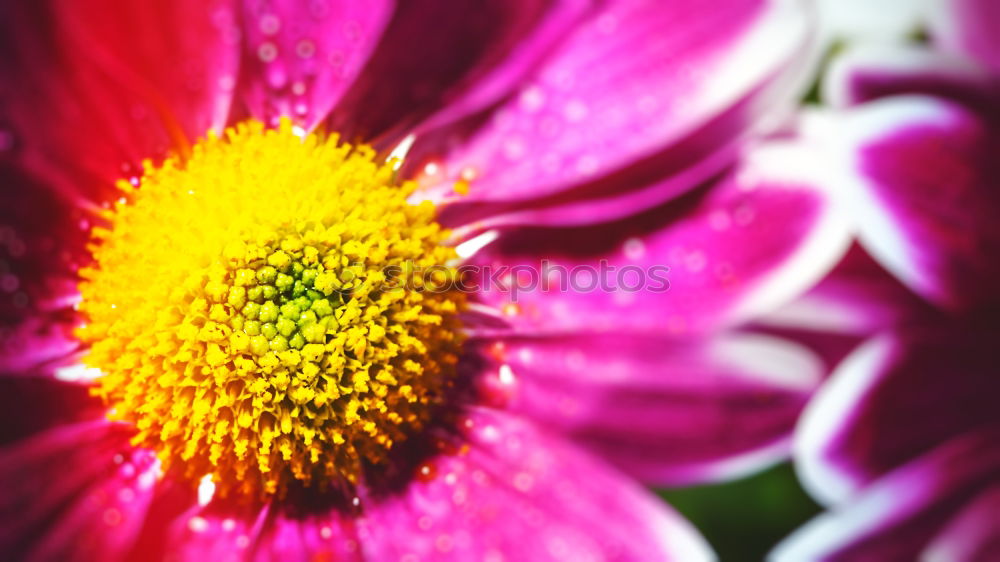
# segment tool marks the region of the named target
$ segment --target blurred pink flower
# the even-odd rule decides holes
[[[839,366],[806,408],[796,433],[795,458],[804,486],[830,510],[791,536],[774,552],[774,560],[993,560],[1000,556],[1000,412],[995,405],[1000,385],[994,357],[1000,338],[998,283],[1000,276],[1000,230],[995,219],[1000,211],[1000,20],[996,2],[944,1],[944,16],[931,22],[932,47],[870,47],[851,50],[834,63],[827,81],[826,96],[833,118],[822,127],[831,158],[844,172],[833,179],[851,203],[861,245],[903,285],[891,283],[874,269],[853,291],[830,296],[830,306],[853,311],[858,336],[872,336]],[[915,293],[926,302],[913,302]]]
[[[838,260],[847,242],[846,230],[829,199],[807,177],[788,174],[783,143],[759,140],[792,113],[811,60],[808,11],[797,2],[782,0],[557,1],[506,0],[486,3],[293,1],[0,2],[0,146],[3,345],[0,354],[5,449],[0,454],[0,550],[17,559],[253,558],[258,559],[627,560],[712,558],[708,546],[684,520],[625,476],[664,486],[743,475],[787,454],[789,428],[825,369],[813,351],[789,339],[734,328],[796,297]],[[273,125],[286,116],[306,130],[336,131],[387,152],[414,139],[401,174],[420,181],[420,195],[440,204],[441,220],[468,240],[485,231],[495,240],[467,259],[472,263],[512,265],[548,258],[562,264],[671,265],[671,292],[614,293],[534,290],[512,303],[505,293],[483,293],[466,325],[471,337],[461,376],[470,389],[456,405],[465,421],[425,437],[453,447],[401,450],[399,463],[355,487],[354,495],[317,509],[318,498],[300,497],[301,504],[238,509],[159,471],[153,452],[129,446],[129,428],[101,421],[101,405],[87,397],[88,373],[76,363],[83,351],[72,336],[78,265],[87,258],[84,243],[102,205],[115,198],[114,180],[141,176],[141,161],[181,151],[201,134],[253,116]],[[452,191],[459,178],[472,183],[467,196]]]

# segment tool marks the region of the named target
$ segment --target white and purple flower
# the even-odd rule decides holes
[[[487,3],[291,1],[0,2],[0,265],[4,450],[0,454],[0,549],[19,559],[137,559],[592,560],[709,560],[713,553],[689,524],[626,476],[662,486],[742,475],[787,455],[790,427],[825,370],[817,354],[795,341],[744,329],[748,321],[797,297],[839,260],[849,239],[839,210],[807,171],[788,166],[792,142],[764,139],[793,112],[813,57],[809,42],[810,12],[802,3],[784,0],[664,1],[507,1]],[[161,467],[158,451],[131,445],[133,425],[103,419],[107,405],[88,395],[95,373],[79,364],[89,351],[72,333],[81,320],[74,307],[89,232],[106,224],[119,179],[140,187],[163,158],[203,154],[202,134],[249,119],[275,127],[291,118],[298,136],[333,132],[371,145],[383,156],[401,145],[410,147],[399,175],[416,181],[415,199],[430,199],[461,242],[487,232],[491,243],[465,258],[471,263],[507,267],[548,259],[567,267],[598,264],[670,267],[670,292],[527,291],[514,303],[504,291],[473,295],[462,322],[468,339],[447,410],[456,414],[393,449],[388,461],[338,489],[349,492],[325,504],[308,494],[253,504],[216,497],[212,473],[196,482]]]
[[[1000,210],[1000,17],[997,3],[955,0],[938,6],[939,17],[929,20],[932,46],[855,47],[834,62],[824,94],[835,118],[817,121],[832,160],[842,172],[833,181],[852,204],[861,245],[912,294],[882,279],[878,284],[861,283],[829,300],[851,311],[857,333],[871,338],[849,355],[810,402],[796,431],[795,459],[806,490],[830,509],[787,539],[773,553],[774,560],[920,560],[981,561],[998,559],[1000,541],[1000,411],[995,407],[1000,385],[994,356],[1000,337],[997,321],[1000,239],[996,218]],[[915,293],[925,303],[913,303]]]

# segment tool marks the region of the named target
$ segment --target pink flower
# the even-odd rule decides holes
[[[3,344],[0,354],[5,449],[0,454],[0,551],[27,559],[187,559],[696,560],[712,558],[708,546],[684,520],[626,476],[661,485],[698,482],[750,472],[787,454],[789,427],[825,369],[817,356],[801,343],[745,329],[745,322],[796,297],[838,260],[848,242],[844,222],[811,176],[790,173],[786,143],[760,141],[791,112],[809,63],[808,16],[796,2],[755,0],[638,2],[508,1],[485,3],[290,1],[52,2],[0,5],[0,140]],[[79,362],[97,354],[72,334],[81,319],[74,310],[89,231],[117,220],[100,249],[124,228],[153,229],[158,223],[124,218],[149,193],[163,193],[163,215],[185,192],[155,191],[173,153],[182,174],[230,141],[195,140],[251,117],[273,126],[290,117],[300,138],[312,129],[371,144],[383,155],[414,140],[399,175],[416,180],[415,199],[429,199],[465,249],[490,242],[464,258],[469,265],[507,267],[550,261],[556,266],[670,266],[670,291],[568,290],[484,291],[471,297],[461,321],[468,339],[452,381],[433,397],[429,417],[397,444],[365,438],[348,446],[384,447],[370,457],[347,459],[361,470],[320,490],[291,478],[287,496],[241,497],[219,463],[200,480],[185,473],[185,461],[238,457],[244,453],[193,448],[171,456],[167,442],[179,435],[198,445],[199,420],[217,421],[203,394],[223,387],[177,387],[170,369],[151,379],[130,361],[154,368],[129,342],[187,342],[187,361],[218,365],[211,353],[250,359],[243,336],[259,338],[262,328],[233,328],[230,344],[203,343],[171,321],[178,302],[132,303],[161,309],[168,329],[150,333],[142,322],[101,324],[92,300],[81,303],[92,325],[108,326],[107,336],[85,336],[95,346],[120,338],[121,356],[105,353],[109,371],[98,378]],[[276,272],[301,282],[301,245],[291,245],[247,286],[283,290]],[[246,217],[211,206],[189,213],[197,234]],[[140,272],[172,247],[149,239],[126,254]],[[276,154],[248,153],[217,177],[236,177]],[[107,404],[87,394],[95,385],[112,393],[125,424],[104,420]],[[238,422],[264,451],[267,413]],[[361,361],[385,333],[350,343],[349,360]],[[343,386],[343,393],[366,393],[373,416],[378,404],[363,376]],[[137,420],[160,425],[140,439],[163,447],[132,446]],[[185,193],[212,191],[213,176],[200,175]],[[236,315],[239,291],[210,314]],[[184,307],[215,291],[208,282],[194,288]],[[118,179],[140,186],[115,205]],[[103,386],[101,380],[133,378],[152,386]],[[209,381],[219,371],[184,372],[185,380]],[[290,383],[267,380],[267,399]],[[237,264],[245,255],[226,246],[225,259]],[[99,272],[114,261],[97,248]],[[116,294],[92,296],[114,310]],[[305,305],[325,301],[316,284]],[[152,410],[184,417],[152,419]],[[87,269],[83,287],[99,286]],[[257,302],[290,304],[265,294]],[[285,434],[302,434],[294,418]],[[115,336],[126,327],[138,336]]]
[[[994,2],[950,1],[945,17],[932,20],[931,35],[938,50],[922,47],[887,47],[858,49],[847,53],[831,68],[826,95],[836,119],[829,124],[830,159],[844,167],[836,181],[853,206],[861,245],[903,285],[888,282],[882,273],[869,274],[850,291],[830,298],[854,313],[858,336],[872,336],[840,365],[809,404],[797,429],[795,457],[804,486],[830,510],[792,535],[774,552],[774,560],[992,560],[998,557],[1000,494],[1000,413],[995,406],[999,383],[994,356],[1000,333],[997,323],[1000,235],[995,218],[1000,210],[1000,74],[1000,21]],[[925,300],[914,304],[913,293]]]

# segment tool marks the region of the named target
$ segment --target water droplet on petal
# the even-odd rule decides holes
[[[315,44],[310,40],[301,40],[296,46],[296,54],[301,58],[306,59],[311,58],[315,54],[316,50]]]
[[[5,152],[13,149],[14,145],[14,136],[12,132],[5,130],[0,130],[0,152]]]
[[[199,533],[206,531],[208,528],[208,522],[204,518],[197,516],[190,518],[188,525],[189,528],[192,532]]]
[[[277,58],[278,52],[277,46],[273,43],[269,42],[265,42],[259,46],[257,54],[259,59],[263,62],[268,63],[273,61]]]
[[[267,35],[274,35],[281,29],[281,20],[277,15],[271,14],[265,14],[260,19],[259,24],[259,28],[261,32]]]

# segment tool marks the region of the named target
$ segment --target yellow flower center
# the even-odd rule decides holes
[[[164,466],[195,482],[209,474],[220,494],[282,495],[291,483],[357,482],[364,466],[384,464],[393,445],[418,432],[430,419],[452,381],[462,341],[457,315],[465,303],[461,294],[446,287],[456,270],[445,265],[456,255],[441,243],[448,233],[436,224],[433,204],[409,205],[410,184],[396,185],[392,162],[378,162],[370,147],[338,144],[337,137],[297,136],[288,122],[275,131],[250,121],[198,143],[187,160],[171,159],[158,168],[148,163],[139,188],[122,181],[125,196],[106,214],[110,227],[93,229],[93,265],[82,271],[80,310],[87,322],[77,334],[91,348],[83,362],[102,371],[94,390],[110,406],[109,417],[135,425],[134,444],[155,450]]]

